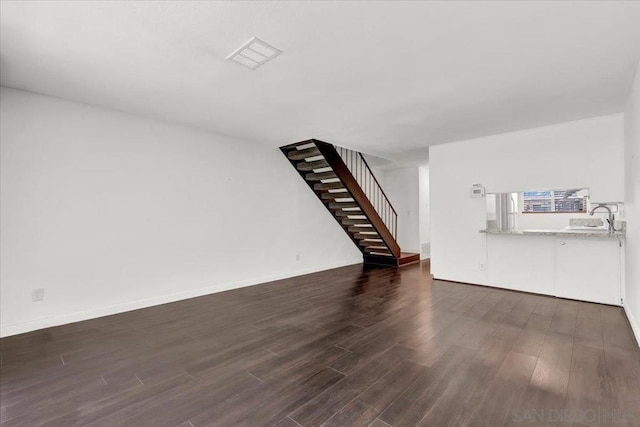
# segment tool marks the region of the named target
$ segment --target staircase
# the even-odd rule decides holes
[[[361,153],[336,146],[313,139],[279,147],[316,195],[363,254],[364,264],[392,266],[400,266],[419,261],[419,254],[402,252],[397,242],[397,214],[378,182]]]

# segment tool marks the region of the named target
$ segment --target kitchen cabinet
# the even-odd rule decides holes
[[[620,241],[616,239],[576,238],[566,238],[558,237],[556,241],[555,286],[555,294],[560,297],[607,304],[621,305],[621,296]]]
[[[555,239],[544,236],[515,235],[511,236],[489,235],[487,239],[487,285],[516,290],[541,294],[554,295],[554,266],[555,262],[554,249]]]
[[[573,232],[542,230],[508,231],[485,231],[487,250],[487,272],[485,285],[585,301],[621,306],[622,287],[623,283],[624,234],[614,235],[595,232]],[[480,263],[481,271],[485,265]]]

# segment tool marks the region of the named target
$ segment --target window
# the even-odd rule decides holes
[[[586,212],[586,197],[580,189],[571,189],[569,190],[533,191],[523,193],[523,213],[577,213]]]

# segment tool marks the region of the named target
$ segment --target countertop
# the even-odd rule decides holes
[[[542,229],[524,230],[512,230],[508,231],[498,230],[488,230],[480,230],[480,233],[502,235],[525,235],[548,236],[579,237],[610,239],[617,239],[624,238],[625,234],[623,231],[609,232],[586,230],[568,230],[564,229],[558,230],[546,230]]]

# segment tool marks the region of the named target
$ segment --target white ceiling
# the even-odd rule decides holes
[[[179,123],[279,146],[312,137],[386,157],[422,152],[419,147],[622,111],[634,69],[640,56],[640,2],[126,2],[1,2],[0,43],[1,85],[8,86]],[[254,35],[285,51],[282,55],[253,72],[224,58]]]

